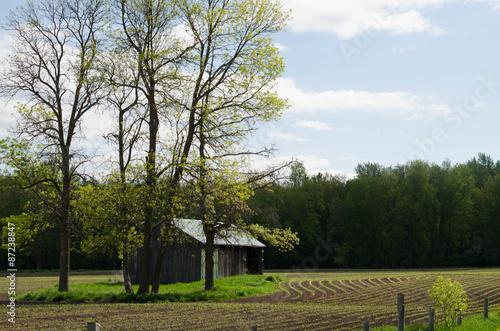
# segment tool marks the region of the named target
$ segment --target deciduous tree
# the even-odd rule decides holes
[[[147,124],[147,143],[145,159],[145,185],[147,189],[144,198],[144,222],[143,226],[144,240],[142,247],[141,270],[139,294],[149,293],[152,256],[152,228],[155,217],[155,207],[158,195],[158,180],[164,172],[172,168],[172,165],[161,166],[158,162],[159,158],[158,144],[162,119],[175,126],[179,124],[174,111],[166,115],[170,101],[172,92],[178,84],[178,70],[182,64],[189,47],[178,41],[174,32],[175,26],[179,23],[177,12],[178,1],[164,0],[113,0],[118,19],[116,23],[119,27],[115,39],[121,51],[130,55],[132,59],[129,65],[137,68],[139,80],[131,86],[138,90],[144,97],[145,101],[144,117]],[[174,146],[168,146],[172,156],[176,156],[177,146],[185,141],[185,148],[189,152],[193,133],[187,133],[186,141],[178,135],[174,140]]]
[[[188,34],[194,41],[194,47],[190,53],[193,60],[187,67],[186,85],[191,100],[186,106],[195,122],[195,173],[199,195],[197,201],[206,239],[206,289],[213,289],[213,242],[216,235],[236,224],[241,218],[251,191],[249,181],[254,181],[251,177],[262,179],[262,174],[255,176],[246,176],[243,172],[235,170],[244,166],[238,158],[245,155],[261,155],[269,153],[268,149],[253,151],[243,147],[242,142],[256,127],[257,123],[264,122],[276,119],[286,107],[286,103],[272,90],[278,77],[285,69],[277,48],[273,45],[271,36],[282,29],[288,18],[288,13],[284,12],[278,2],[267,0],[260,1],[208,0],[187,0],[180,3],[180,11]],[[163,245],[160,258],[164,257],[167,247]],[[154,283],[159,280],[156,273]]]
[[[86,160],[85,156],[75,148],[75,140],[81,137],[81,126],[85,116],[98,105],[102,98],[101,85],[95,66],[96,59],[99,55],[101,32],[106,23],[106,2],[102,0],[42,0],[27,2],[25,6],[19,7],[9,15],[6,27],[15,38],[11,53],[6,59],[0,77],[0,96],[11,97],[22,95],[28,98],[28,102],[18,106],[18,121],[16,132],[43,147],[42,152],[48,153],[55,171],[44,178],[37,177],[34,181],[26,177],[25,188],[34,188],[42,183],[52,185],[53,192],[57,197],[57,208],[53,209],[57,216],[61,243],[59,285],[59,291],[67,291],[69,287],[70,241],[72,222],[70,207],[72,197],[72,187],[78,175],[79,166]]]

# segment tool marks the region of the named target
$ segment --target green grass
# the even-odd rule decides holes
[[[51,287],[58,282],[59,278],[57,273],[46,273],[42,272],[38,273],[23,273],[16,272],[16,294],[38,290],[44,288]],[[70,276],[70,286],[81,283],[90,283],[106,281],[111,278],[114,279],[122,279],[116,271],[90,272],[81,272],[71,271]],[[9,278],[5,277],[10,274],[9,273],[0,273],[0,289],[5,289],[9,288]]]
[[[461,326],[454,327],[450,329],[443,325],[435,325],[435,331],[447,331],[451,330],[456,331],[500,331],[500,311],[497,312],[490,313],[488,319],[485,319],[482,314],[469,316],[464,318]],[[405,331],[428,331],[428,325],[421,325],[419,326],[413,326],[405,327]],[[385,326],[373,329],[375,331],[397,331],[399,328],[392,326]]]
[[[500,331],[500,311],[494,313],[490,313],[488,319],[484,319],[483,315],[476,315],[465,318],[462,325],[455,330],[459,330],[466,331],[464,330],[479,331]]]
[[[24,301],[63,302],[178,302],[211,301],[231,300],[244,297],[258,295],[273,293],[279,291],[277,284],[284,279],[278,276],[246,275],[223,278],[215,280],[215,289],[207,291],[204,290],[204,281],[188,283],[180,283],[165,285],[161,285],[158,294],[147,294],[141,295],[125,293],[124,288],[122,283],[116,280],[111,279],[106,281],[93,283],[82,283],[71,285],[68,292],[58,292],[57,288],[57,284],[51,287],[23,293],[17,296],[17,300]],[[134,291],[137,291],[138,286],[134,286]]]

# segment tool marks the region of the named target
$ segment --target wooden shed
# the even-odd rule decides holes
[[[204,245],[206,241],[201,220],[187,219],[179,219],[174,221],[174,226],[185,235],[183,239],[170,245],[167,252],[163,266],[161,281],[163,283],[190,282],[205,279],[205,256]],[[235,229],[228,229],[224,234],[215,238],[214,267],[214,278],[246,274],[263,274],[263,253],[264,245],[249,235]],[[158,223],[153,230],[153,237],[152,274],[156,261],[160,242],[159,240],[163,223]],[[140,274],[141,253],[139,249],[138,254],[134,254],[131,259],[131,278],[134,283],[138,283]]]

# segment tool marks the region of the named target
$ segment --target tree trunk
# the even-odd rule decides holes
[[[206,238],[205,251],[205,290],[212,290],[214,287],[214,231],[206,231],[205,234]]]
[[[137,294],[145,294],[149,293],[150,277],[151,266],[152,248],[152,227],[151,220],[146,220],[144,227],[144,238],[142,250],[142,256],[140,269],[140,283],[139,288]]]
[[[149,293],[150,278],[152,257],[152,231],[153,209],[151,205],[152,203],[152,188],[150,185],[148,195],[145,200],[145,210],[144,233],[144,237],[142,249],[142,256],[140,270],[140,281],[139,288],[137,294],[145,294]]]
[[[69,281],[70,259],[70,237],[68,220],[63,220],[60,225],[60,241],[61,245],[60,252],[59,275],[59,283],[58,292],[67,292],[69,289]]]
[[[154,82],[151,82],[151,89],[149,92],[148,100],[149,110],[149,150],[146,162],[146,183],[148,190],[145,203],[145,214],[144,235],[144,239],[141,270],[140,279],[140,285],[138,290],[138,294],[144,294],[149,293],[150,278],[152,258],[152,224],[154,216],[153,203],[154,199],[156,199],[156,185],[157,181],[156,176],[156,146],[159,123],[155,100],[154,97]]]
[[[131,283],[130,270],[130,253],[127,248],[124,247],[123,252],[123,270],[124,286],[126,293],[132,293],[133,295],[134,291]]]
[[[163,240],[160,244],[159,253],[158,251],[157,259],[155,263],[155,267],[153,275],[152,286],[151,293],[155,293],[156,295],[159,291],[159,288],[161,281],[162,270],[163,262],[165,258],[167,251],[167,247],[166,242],[164,245]]]
[[[60,219],[60,245],[59,282],[59,292],[67,292],[69,289],[70,254],[70,213],[71,191],[70,160],[69,151],[69,147],[63,146],[62,145],[61,150],[62,157],[61,168],[63,174],[62,185]]]

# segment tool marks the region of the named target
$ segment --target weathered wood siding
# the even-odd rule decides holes
[[[161,283],[191,282],[201,280],[201,252],[200,252],[202,245],[191,237],[183,235],[179,237],[179,241],[168,246],[162,269]],[[152,260],[151,277],[152,277],[159,249],[160,243],[161,230],[162,226],[156,226],[153,231]]]
[[[247,270],[246,261],[246,248],[239,246],[218,246],[219,255],[218,268],[218,273],[219,277],[226,277],[246,274]]]
[[[161,280],[161,283],[191,282],[201,280],[201,245],[193,242],[183,242],[185,243],[172,245],[168,248],[163,265]],[[140,279],[140,271],[142,250],[140,249],[131,258],[131,279],[133,283],[138,284]],[[157,247],[153,248],[151,271],[150,278],[152,280],[153,274],[158,252]]]
[[[163,265],[161,281],[163,283],[190,282],[201,280],[201,258],[200,245],[191,241],[192,242],[184,242],[180,244],[171,245],[168,249]],[[154,251],[153,258],[154,264],[156,261],[156,251]]]

